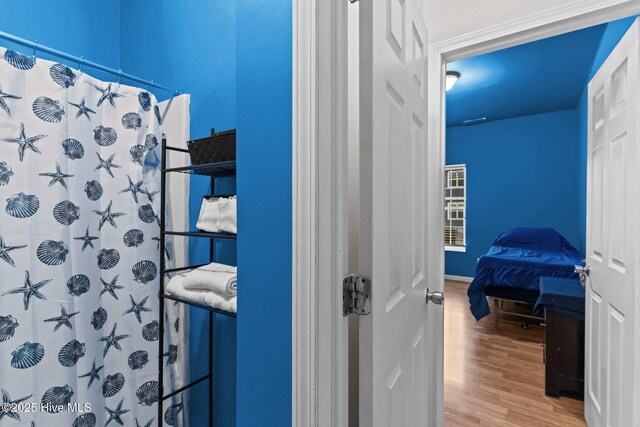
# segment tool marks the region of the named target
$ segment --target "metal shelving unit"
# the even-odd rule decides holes
[[[165,222],[166,196],[166,177],[168,173],[187,173],[211,177],[211,194],[215,196],[215,178],[235,176],[236,172],[236,162],[234,161],[170,168],[166,168],[167,151],[174,151],[188,153],[188,150],[182,148],[167,146],[165,138],[162,142],[161,178],[160,247],[160,273],[159,308],[160,316],[159,353],[158,358],[159,364],[158,377],[159,389],[158,412],[158,426],[162,426],[164,417],[163,410],[165,401],[189,389],[197,384],[208,381],[209,400],[213,401],[213,364],[214,360],[213,351],[214,314],[219,314],[231,317],[237,317],[235,313],[225,311],[172,295],[166,294],[165,289],[166,274],[201,267],[202,265],[187,266],[167,269],[165,263],[165,236],[174,236],[202,238],[210,239],[210,262],[215,261],[215,239],[236,239],[236,234],[203,232],[197,231],[180,231],[166,230]],[[164,394],[164,366],[163,362],[165,321],[164,313],[166,300],[170,300],[208,311],[209,335],[209,350],[208,373],[201,377],[168,394]],[[213,405],[209,404],[209,426],[213,427],[214,423]]]

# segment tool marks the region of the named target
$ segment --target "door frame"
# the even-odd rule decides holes
[[[346,197],[338,191],[346,179],[347,53],[346,9],[349,0],[293,0],[292,53],[292,108],[293,172],[292,205],[292,424],[298,426],[344,426],[347,419],[347,328],[339,307],[341,300],[340,278],[345,269]],[[445,65],[449,62],[565,33],[640,13],[640,0],[587,0],[552,9],[429,45],[428,108],[428,142],[428,158],[429,200],[428,229],[433,237],[427,248],[430,290],[442,290],[444,283],[444,251],[443,230],[444,218],[445,112],[444,99]],[[433,344],[432,364],[429,368],[431,391],[439,398],[428,412],[433,415],[431,425],[442,426],[444,409],[443,354],[444,330],[442,310],[430,310],[430,320],[435,325],[429,338]]]
[[[292,426],[347,426],[348,378],[347,346],[348,342],[348,322],[342,315],[342,279],[348,265],[346,183],[347,179],[347,18],[348,0],[293,0],[292,22],[292,171],[293,175],[292,204]]]
[[[588,0],[554,8],[450,39],[431,44],[429,50],[429,141],[438,141],[429,145],[429,174],[439,186],[429,192],[430,217],[429,226],[435,237],[444,222],[444,176],[446,145],[445,99],[444,100],[445,86],[446,63],[523,44],[623,18],[640,13],[640,0]],[[444,331],[442,318],[434,319],[436,326],[434,364],[430,368],[434,375],[433,387],[437,398],[444,398],[443,366]],[[429,264],[432,273],[432,290],[442,290],[444,285],[444,243],[442,238],[435,242],[430,242],[430,255]],[[436,418],[432,425],[442,426],[444,418],[444,401],[438,401],[435,406]],[[438,246],[435,251],[432,245]]]

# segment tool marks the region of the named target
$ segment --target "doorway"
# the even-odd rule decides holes
[[[532,229],[552,228],[575,253],[578,264],[584,257],[586,248],[587,176],[588,83],[633,23],[635,16],[447,64],[445,192],[445,292],[448,301],[445,310],[444,425],[471,425],[485,422],[524,425],[532,423],[584,426],[583,405],[580,400],[563,397],[556,399],[545,396],[545,320],[524,302],[536,303],[523,296],[507,297],[499,294],[489,301],[492,313],[485,318],[467,288],[482,267],[481,256],[499,246],[498,241],[513,230],[525,227]],[[566,276],[575,278],[572,267]],[[497,317],[496,311],[511,313]]]

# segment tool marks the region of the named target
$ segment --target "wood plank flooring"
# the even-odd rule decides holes
[[[522,329],[519,323],[501,320],[499,331],[493,327],[493,314],[477,322],[470,313],[466,290],[469,284],[447,281],[445,285],[445,353],[444,358],[445,426],[524,426],[528,427],[547,426],[585,426],[583,419],[583,401],[565,397],[558,399],[546,397],[544,393],[544,366],[542,358],[542,328],[533,326],[527,330]]]

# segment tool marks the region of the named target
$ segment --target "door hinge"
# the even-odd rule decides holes
[[[369,279],[362,276],[352,274],[344,278],[343,283],[343,316],[347,316],[351,314],[368,315],[371,310],[371,303],[370,299],[371,295],[371,283]]]

